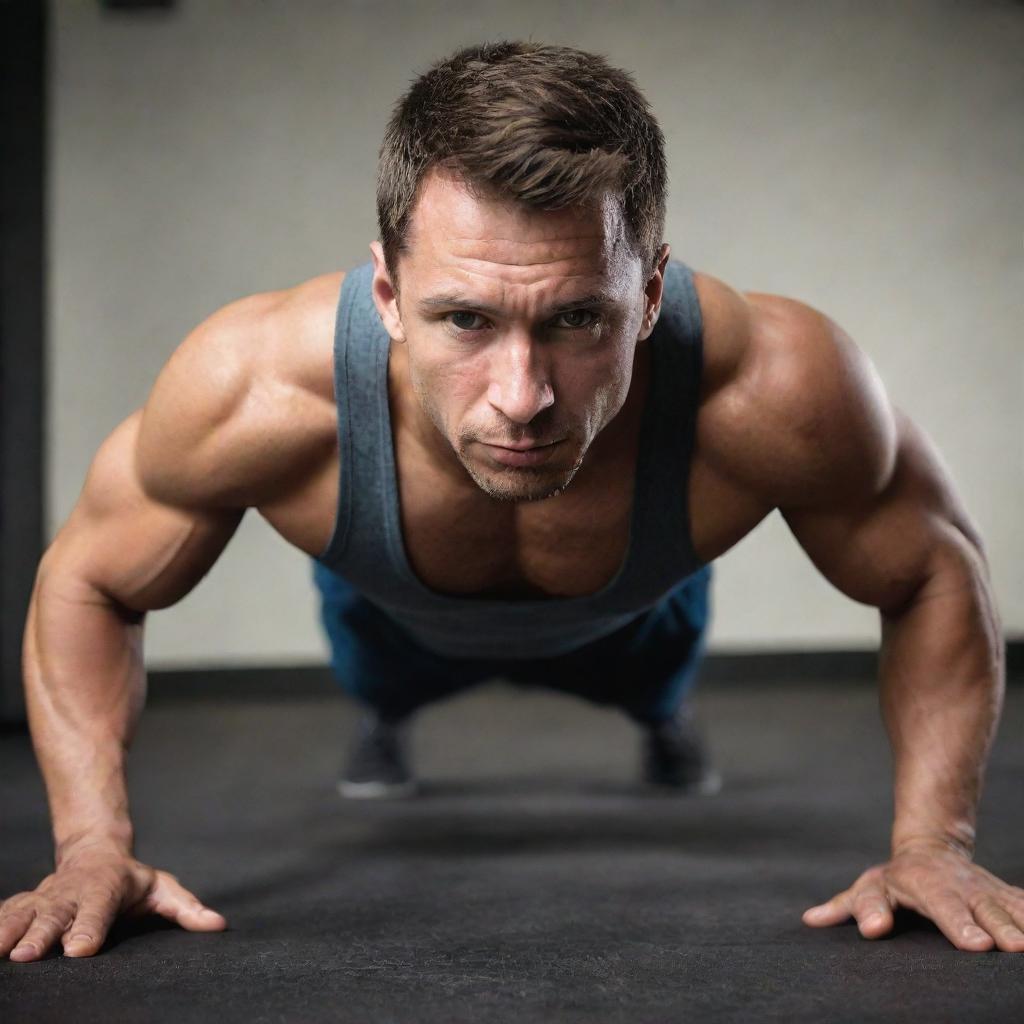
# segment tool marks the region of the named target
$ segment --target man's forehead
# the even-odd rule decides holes
[[[451,174],[434,171],[425,179],[410,219],[407,241],[407,251],[427,256],[485,260],[501,264],[524,266],[567,260],[613,260],[621,249],[627,249],[621,202],[608,192],[587,205],[545,211],[492,194],[482,194]]]

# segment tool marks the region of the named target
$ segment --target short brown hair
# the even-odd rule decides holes
[[[620,198],[629,240],[649,273],[655,268],[664,230],[667,183],[663,133],[630,73],[611,66],[604,57],[573,48],[518,41],[504,41],[470,46],[429,67],[397,102],[385,133],[378,164],[377,211],[382,248],[389,272],[396,278],[398,256],[405,251],[409,220],[426,171],[438,166],[456,173],[476,195],[496,194],[546,211],[591,201],[609,189]]]

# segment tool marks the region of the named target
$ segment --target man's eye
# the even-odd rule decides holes
[[[566,312],[559,314],[559,319],[564,318],[569,318],[576,321],[560,325],[569,329],[580,329],[594,326],[600,318],[597,314],[591,311],[580,309]],[[584,318],[581,322],[579,318]]]
[[[453,318],[467,318],[471,321],[476,318],[485,319],[479,314],[467,311],[456,311],[448,315],[452,323],[457,329],[462,330],[471,331],[480,329],[481,325],[472,323],[458,322]]]
[[[559,314],[555,321],[555,326],[561,329],[578,330],[592,327],[600,321],[600,316],[592,311],[580,309],[566,312]],[[487,320],[480,314],[463,310],[450,312],[447,316],[449,321],[458,331],[474,332],[482,329]]]

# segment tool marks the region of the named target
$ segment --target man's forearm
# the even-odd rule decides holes
[[[999,620],[983,555],[966,540],[950,544],[936,553],[931,573],[906,609],[897,614],[883,614],[880,667],[881,705],[894,756],[894,801],[893,852],[910,841],[923,837],[945,840],[973,854],[977,806],[982,790],[984,769],[999,720],[1005,688],[1004,650]]]
[[[23,646],[23,666],[27,707],[33,742],[45,782],[50,805],[58,865],[65,849],[85,841],[107,841],[130,852],[133,840],[124,771],[125,755],[145,697],[145,677],[142,647],[143,617],[129,618],[97,590],[58,565],[49,565],[43,560],[27,615]]]

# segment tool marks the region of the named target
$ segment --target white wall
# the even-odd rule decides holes
[[[51,0],[53,57],[50,202],[48,519],[51,538],[71,510],[96,447],[113,426],[143,402],[158,371],[185,333],[213,310],[239,296],[363,262],[375,233],[373,190],[376,153],[390,107],[417,73],[458,46],[485,39],[530,37],[597,50],[634,73],[655,107],[668,139],[671,191],[667,236],[676,256],[743,289],[779,292],[815,304],[842,324],[874,360],[894,399],[935,438],[989,545],[1006,632],[1024,634],[1024,474],[1021,215],[1024,156],[1024,7],[1008,2],[770,2],[494,3],[181,0],[173,12],[109,13],[95,3]],[[151,667],[316,662],[325,658],[307,560],[251,512],[211,574],[179,605],[149,617],[146,656]],[[720,561],[712,649],[876,646],[877,613],[846,599],[819,576],[776,513]]]

